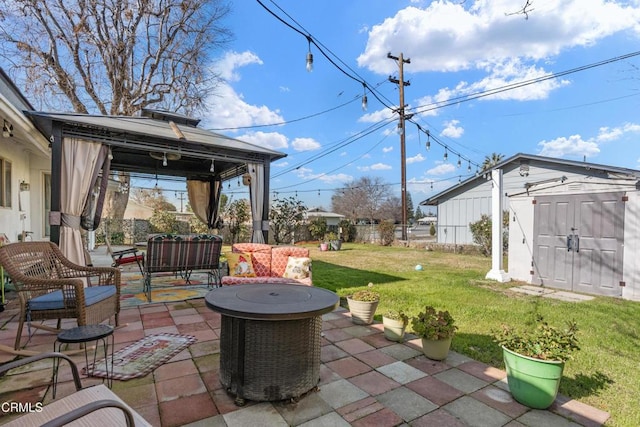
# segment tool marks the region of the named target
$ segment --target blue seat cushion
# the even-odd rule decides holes
[[[65,307],[62,295],[62,290],[57,290],[34,298],[29,301],[29,310],[51,310],[62,309]],[[116,294],[116,289],[115,285],[106,285],[104,286],[100,286],[88,287],[84,289],[85,297],[85,306],[90,306],[106,299]]]

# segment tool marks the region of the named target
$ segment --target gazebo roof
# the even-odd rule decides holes
[[[198,121],[184,116],[168,112],[153,110],[144,110],[140,116],[107,116],[70,113],[58,113],[23,111],[29,116],[44,135],[51,136],[56,128],[62,129],[62,137],[73,137],[102,142],[111,147],[113,157],[111,169],[120,171],[168,176],[180,176],[192,179],[208,179],[212,174],[210,170],[213,159],[215,174],[226,180],[242,174],[246,171],[246,162],[262,163],[266,165],[273,161],[286,157],[286,154],[232,138],[197,127]],[[163,156],[167,156],[167,166],[163,166]]]

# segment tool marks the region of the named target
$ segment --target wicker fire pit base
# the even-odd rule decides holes
[[[320,316],[296,320],[249,320],[222,315],[220,344],[221,348],[220,371],[220,381],[227,390],[236,396],[236,404],[243,405],[245,399],[257,401],[272,401],[290,399],[296,399],[318,385],[320,374],[320,340],[322,321]]]

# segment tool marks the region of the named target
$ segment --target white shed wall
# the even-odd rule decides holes
[[[509,235],[508,270],[510,277],[514,280],[524,281],[530,284],[532,279],[532,268],[531,264],[533,256],[533,240],[534,206],[532,203],[533,197],[527,196],[521,197],[512,197],[509,201]]]
[[[623,280],[626,285],[622,290],[622,298],[631,300],[640,301],[640,262],[638,262],[638,256],[640,249],[640,192],[627,192],[628,200],[625,205],[625,222],[623,270]]]

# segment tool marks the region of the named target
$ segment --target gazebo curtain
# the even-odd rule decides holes
[[[196,217],[208,226],[209,229],[218,228],[219,203],[222,187],[221,180],[217,178],[210,181],[191,180],[187,180],[187,192],[190,205]]]
[[[269,221],[263,221],[264,186],[265,184],[264,169],[264,165],[260,163],[247,163],[247,170],[251,178],[249,188],[250,192],[251,210],[253,220],[252,235],[252,243],[265,243],[263,230],[269,230]]]
[[[61,250],[66,257],[73,262],[81,265],[85,265],[85,254],[81,232],[81,222],[84,209],[93,191],[98,173],[106,161],[108,166],[108,148],[99,143],[91,142],[76,138],[65,138],[62,145],[61,184],[60,204],[61,210],[60,245]]]

